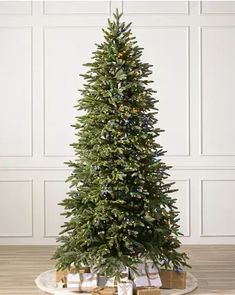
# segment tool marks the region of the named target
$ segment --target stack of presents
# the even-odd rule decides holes
[[[56,272],[56,280],[58,288],[67,288],[83,293],[90,293],[93,295],[143,295],[160,295],[160,289],[184,289],[186,286],[186,272],[181,270],[174,271],[164,270],[158,270],[152,262],[147,262],[138,266],[138,275],[134,274],[131,274],[131,281],[129,271],[123,272],[121,281],[116,284],[115,278],[107,278],[91,271],[92,270],[88,267],[81,268],[78,273],[72,268]]]

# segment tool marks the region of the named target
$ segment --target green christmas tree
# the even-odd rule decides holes
[[[78,117],[75,126],[77,141],[72,144],[76,158],[67,164],[74,170],[68,180],[71,185],[67,198],[61,203],[64,207],[67,220],[62,227],[63,229],[58,240],[59,244],[53,258],[57,260],[57,269],[69,268],[72,263],[76,268],[86,265],[91,266],[101,273],[107,276],[115,276],[118,280],[124,268],[128,267],[135,271],[137,264],[148,259],[152,260],[157,266],[164,264],[165,268],[187,266],[187,254],[178,252],[180,244],[179,235],[178,214],[174,199],[168,195],[175,191],[167,180],[170,167],[163,163],[161,159],[165,152],[156,140],[162,130],[156,127],[157,120],[156,115],[158,110],[154,104],[158,101],[153,97],[154,91],[148,85],[153,82],[147,78],[151,73],[151,65],[141,62],[142,49],[138,45],[130,29],[131,24],[126,24],[120,21],[121,15],[117,11],[114,15],[114,21],[108,20],[108,26],[104,33],[104,40],[93,54],[91,63],[86,64],[88,71],[83,76],[86,82],[81,93],[81,97],[76,108],[80,110],[85,110],[85,115]]]

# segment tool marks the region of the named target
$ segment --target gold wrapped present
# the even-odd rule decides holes
[[[112,287],[96,287],[98,288],[94,288],[92,291],[91,295],[116,295],[116,288]]]
[[[160,270],[159,273],[161,280],[162,284],[161,288],[164,289],[185,289],[186,287],[186,273],[185,271],[181,271],[177,272],[172,270]]]

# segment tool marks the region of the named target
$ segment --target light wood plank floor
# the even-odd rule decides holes
[[[36,287],[34,281],[38,274],[54,267],[54,261],[50,260],[55,247],[51,246],[0,246],[0,294],[23,295],[31,295],[42,294]],[[202,294],[211,292],[214,290],[220,290],[219,294],[235,294],[235,245],[211,246],[198,246],[183,246],[182,249],[188,252],[190,258],[190,262],[193,268],[190,271],[199,279],[199,289],[191,294]],[[216,295],[219,291],[215,292],[211,293]]]

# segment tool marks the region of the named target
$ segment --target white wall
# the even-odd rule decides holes
[[[0,1],[0,176],[0,244],[53,244],[63,219],[59,215],[61,208],[56,204],[64,198],[69,186],[63,182],[71,171],[62,163],[72,158],[73,152],[69,146],[74,140],[74,130],[70,127],[76,114],[73,106],[79,97],[78,89],[82,82],[78,74],[85,70],[80,66],[89,60],[95,43],[102,39],[101,28],[106,25],[106,19],[115,7],[123,8],[125,19],[133,22],[133,30],[139,40],[139,44],[145,48],[143,59],[154,64],[154,87],[158,90],[160,127],[166,130],[160,140],[168,153],[164,160],[175,167],[171,171],[171,179],[176,181],[178,205],[181,212],[181,229],[185,236],[181,242],[190,244],[227,243],[235,243],[235,118],[234,114],[235,56],[235,2],[229,2],[145,1],[73,1],[40,1],[24,2]]]

